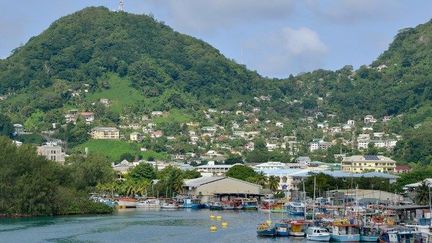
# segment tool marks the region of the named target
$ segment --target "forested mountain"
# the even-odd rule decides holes
[[[109,75],[119,77],[133,90],[128,90],[131,99],[127,104],[136,110],[142,104],[160,104],[157,109],[175,109],[215,107],[222,109],[234,109],[239,101],[274,115],[293,118],[303,117],[317,112],[337,114],[340,122],[370,114],[379,116],[404,114],[407,126],[413,126],[431,116],[432,82],[431,66],[432,62],[432,22],[400,31],[387,51],[369,66],[363,66],[354,71],[350,65],[336,71],[319,70],[283,79],[267,79],[223,56],[219,51],[202,41],[174,31],[169,27],[149,16],[110,11],[103,7],[91,7],[62,18],[52,24],[48,29],[38,36],[31,38],[27,44],[14,50],[12,56],[0,61],[0,94],[11,94],[11,100],[2,103],[1,108],[15,121],[28,118],[37,111],[47,112],[49,121],[61,116],[60,108],[77,105],[71,102],[73,91],[85,87],[90,94],[102,89],[110,89]],[[253,98],[262,96],[271,98],[265,102],[260,102]],[[132,99],[134,93],[139,91],[138,98]]]
[[[14,50],[12,56],[0,61],[0,94],[2,98],[0,109],[14,123],[22,123],[33,131],[40,131],[55,123],[64,124],[64,113],[71,108],[94,112],[99,125],[119,125],[121,115],[133,114],[142,115],[154,110],[168,110],[175,109],[192,116],[206,108],[216,108],[220,110],[250,110],[259,107],[260,113],[256,116],[261,120],[272,118],[296,120],[309,116],[335,114],[338,123],[350,119],[361,119],[366,113],[381,117],[387,115],[400,117],[393,120],[388,129],[404,135],[407,140],[399,145],[397,155],[403,158],[410,145],[419,141],[408,141],[416,134],[413,130],[418,124],[432,122],[432,22],[401,30],[396,36],[390,47],[371,64],[355,70],[349,65],[335,71],[319,70],[282,79],[268,79],[225,57],[217,50],[203,41],[177,32],[150,16],[111,11],[103,7],[90,7],[60,19],[39,35],[30,39],[28,43]],[[96,101],[101,98],[109,98],[114,102],[110,108],[103,107]],[[78,138],[77,144],[84,142]]]
[[[12,55],[0,63],[0,94],[25,90],[35,91],[50,87],[57,87],[56,92],[50,94],[48,98],[52,104],[46,107],[42,105],[36,108],[48,109],[60,107],[69,97],[64,88],[73,89],[85,83],[94,89],[101,87],[100,78],[107,73],[115,73],[121,77],[126,77],[132,82],[132,86],[141,92],[146,97],[156,97],[167,93],[171,93],[170,101],[180,109],[188,104],[189,99],[210,105],[220,105],[229,100],[238,100],[245,96],[256,94],[262,89],[263,79],[255,72],[248,71],[245,67],[225,58],[220,52],[203,41],[175,32],[169,27],[149,16],[110,11],[102,7],[91,7],[62,18],[52,24],[48,29],[38,36],[31,38],[27,44],[14,50]]]

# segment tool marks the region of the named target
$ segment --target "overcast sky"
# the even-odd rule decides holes
[[[260,0],[125,0],[125,11],[141,14],[152,14],[158,19],[165,22],[176,30],[204,40],[219,49],[226,56],[243,64],[265,76],[274,77],[286,77],[290,74],[295,74],[320,68],[336,70],[348,64],[358,67],[363,64],[369,64],[386,49],[399,29],[411,27],[427,22],[432,16],[432,1],[428,0]],[[14,48],[26,43],[29,38],[40,33],[59,17],[75,12],[87,6],[105,6],[113,10],[117,9],[118,1],[112,0],[6,0],[0,0],[0,58],[6,58]]]

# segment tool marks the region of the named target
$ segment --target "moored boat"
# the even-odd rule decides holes
[[[137,200],[133,198],[119,198],[117,203],[120,208],[136,208],[137,204]]]
[[[285,205],[287,211],[289,215],[296,216],[304,216],[305,206],[303,203],[299,202],[289,202],[289,203]]]
[[[273,227],[267,223],[262,223],[258,225],[257,230],[257,235],[261,237],[275,237],[276,235],[276,229],[277,228]]]
[[[423,242],[421,232],[416,231],[409,229],[399,229],[397,230],[391,230],[386,232],[379,236],[379,242],[382,243],[421,243]]]
[[[258,208],[258,203],[256,199],[254,199],[242,198],[241,201],[242,202],[241,205],[242,209],[247,210],[257,210]]]
[[[289,233],[290,229],[289,224],[285,223],[284,223],[280,222],[282,223],[277,223],[275,224],[276,236],[281,237],[285,237],[289,236]]]
[[[179,209],[179,205],[175,202],[174,202],[164,201],[166,202],[162,202],[160,208],[163,209],[168,210],[172,210]]]
[[[332,226],[331,225],[332,230],[331,235],[331,241],[342,242],[360,242],[360,236],[359,229],[358,225],[351,224],[347,222],[343,221],[341,222],[334,222]]]
[[[205,205],[201,203],[200,199],[192,199],[186,198],[188,199],[184,199],[183,206],[184,208],[199,209],[205,208]]]
[[[151,198],[143,201],[137,202],[136,205],[137,208],[142,208],[155,209],[159,209],[160,207],[160,201],[159,199]]]
[[[316,227],[312,226],[314,227],[309,227],[306,231],[306,236],[307,240],[312,241],[329,242],[330,240],[330,232],[325,228],[320,227]]]
[[[222,203],[220,202],[211,202],[209,205],[209,209],[212,210],[222,210],[224,209]]]
[[[294,220],[296,221],[291,221],[289,222],[290,228],[289,234],[290,236],[299,237],[304,237],[305,235],[305,231],[306,223],[303,221],[298,221]]]
[[[380,234],[380,232],[379,228],[375,227],[362,226],[360,230],[360,241],[363,242],[377,242]]]

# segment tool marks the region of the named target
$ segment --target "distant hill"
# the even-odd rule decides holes
[[[400,31],[387,51],[369,66],[363,66],[355,71],[349,65],[337,71],[320,70],[284,79],[267,79],[226,58],[217,50],[201,40],[175,32],[171,28],[149,16],[110,11],[103,7],[90,7],[55,21],[49,28],[39,35],[30,39],[28,43],[16,49],[10,57],[0,61],[0,94],[13,94],[11,98],[1,104],[1,109],[16,121],[27,118],[37,110],[50,113],[50,120],[59,119],[61,109],[80,105],[86,107],[100,97],[114,99],[113,112],[133,111],[159,109],[189,109],[196,110],[207,107],[226,109],[236,109],[238,102],[260,108],[263,112],[277,116],[296,118],[312,115],[317,112],[337,114],[341,122],[351,118],[359,118],[367,113],[377,116],[407,114],[411,126],[426,119],[432,112],[432,22]],[[88,91],[83,100],[74,97],[74,91]],[[264,102],[255,97],[270,97]]]
[[[213,106],[236,102],[260,93],[265,82],[256,72],[249,71],[245,67],[225,58],[220,52],[203,41],[174,31],[169,27],[146,15],[137,15],[121,12],[111,12],[105,7],[91,7],[62,18],[56,21],[41,34],[30,39],[28,43],[16,49],[10,57],[0,62],[0,94],[11,92],[39,92],[43,89],[55,86],[60,89],[50,92],[50,96],[59,103],[48,107],[36,107],[47,110],[60,107],[71,97],[60,88],[75,89],[87,83],[93,89],[103,88],[104,74],[113,73],[130,81],[131,85],[147,98],[169,95],[168,101],[173,107],[184,108],[192,103]]]

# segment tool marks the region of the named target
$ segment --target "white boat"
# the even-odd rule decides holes
[[[325,228],[319,227],[310,226],[306,231],[306,236],[307,240],[312,241],[329,242],[331,237],[331,235],[329,231]],[[313,197],[315,203],[316,200],[315,198],[316,184],[316,177],[314,177],[314,193]],[[315,216],[315,204],[314,202],[313,207],[312,219],[314,222]]]
[[[162,209],[167,209],[172,210],[179,209],[179,207],[176,203],[172,202],[163,202],[160,207]]]
[[[305,205],[303,203],[299,202],[290,202],[285,205],[287,211],[289,215],[296,216],[305,216],[304,212],[305,210]]]
[[[326,228],[318,227],[309,227],[306,232],[306,236],[307,240],[312,241],[329,242],[331,237],[330,233]]]
[[[119,199],[118,200],[118,206],[121,208],[135,208],[137,207],[137,203],[136,199],[130,198],[121,198]]]
[[[142,202],[138,202],[136,205],[137,208],[151,208],[156,209],[160,208],[160,203],[159,199],[148,199]]]

